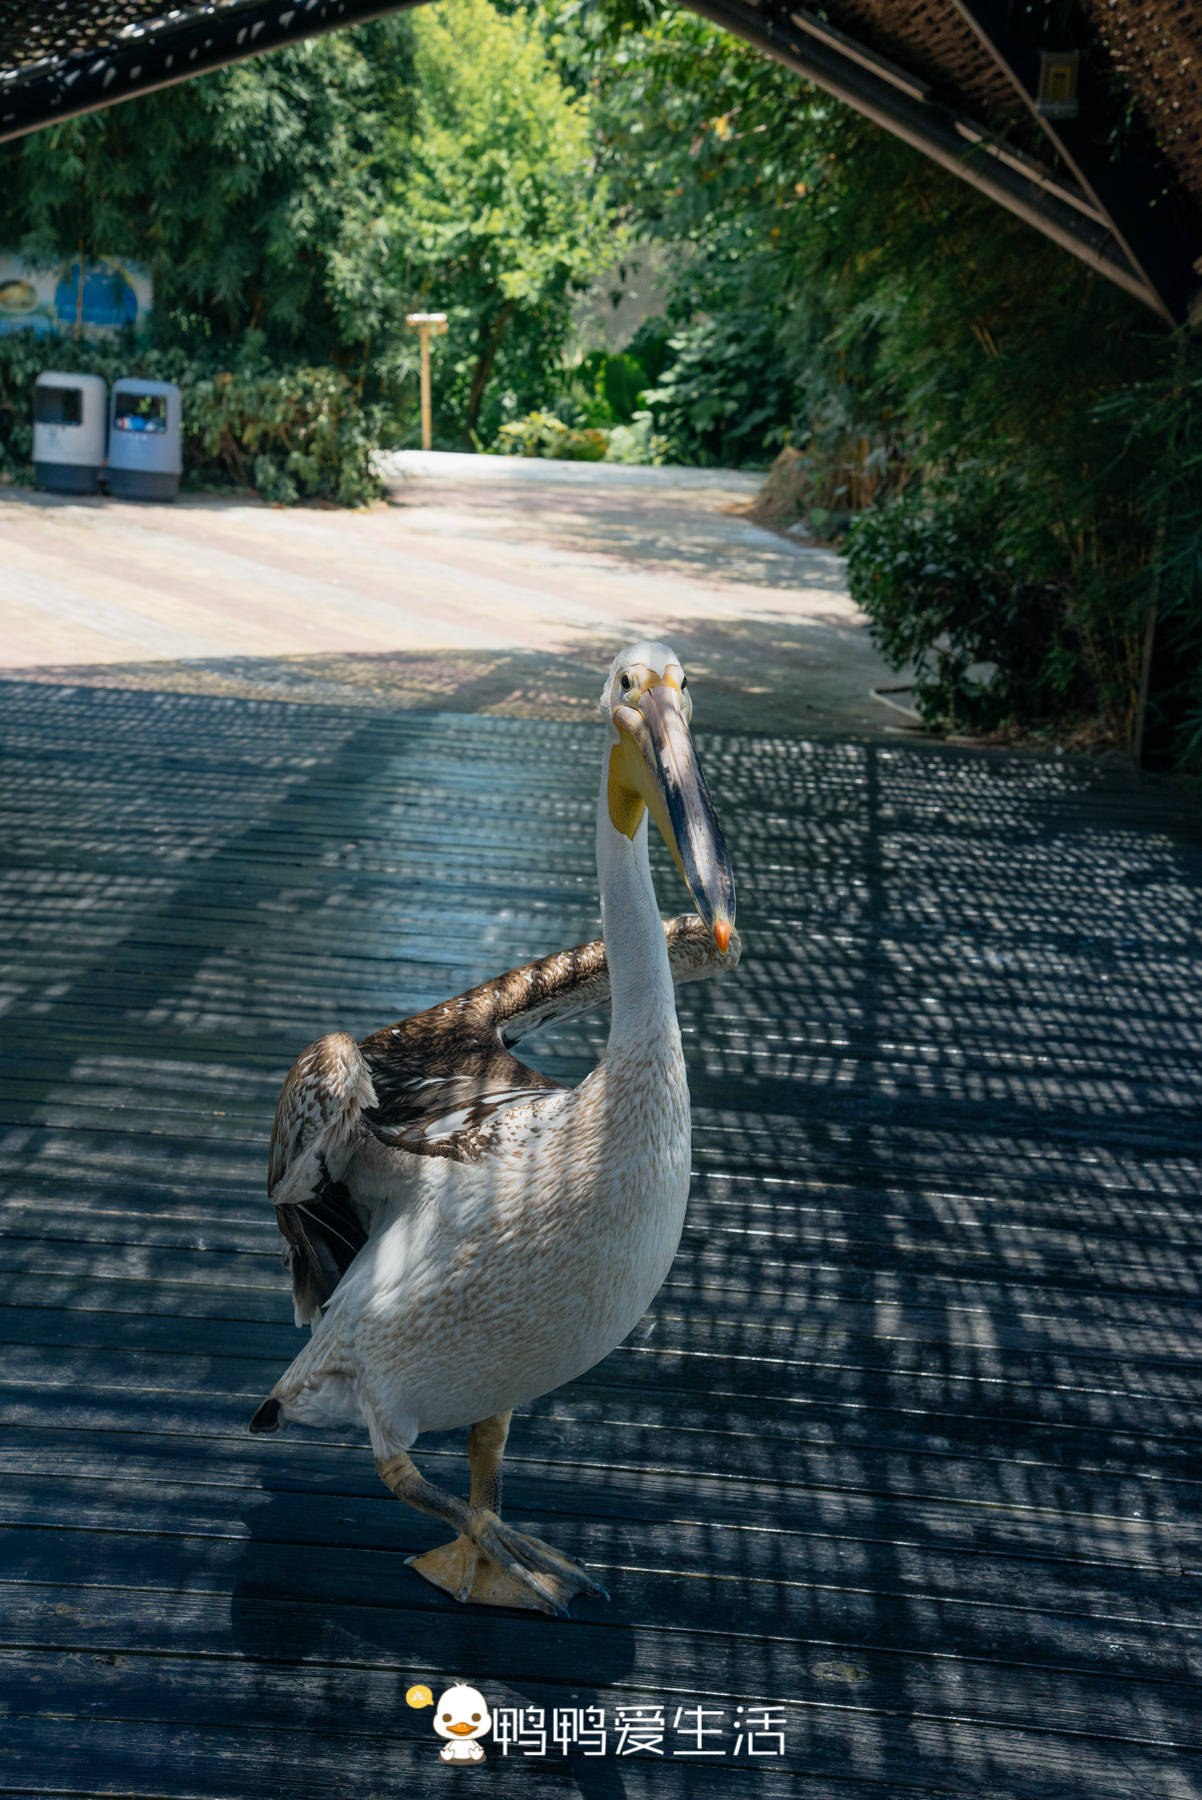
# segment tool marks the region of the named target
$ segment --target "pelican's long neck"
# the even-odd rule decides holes
[[[664,931],[652,882],[648,852],[646,812],[632,839],[616,829],[608,811],[608,750],[603,762],[597,817],[597,863],[603,927],[612,992],[610,1048],[635,1048],[642,1044],[671,1046],[676,1040],[675,997]]]

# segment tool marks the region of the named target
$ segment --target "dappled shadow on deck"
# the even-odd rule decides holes
[[[507,965],[594,934],[595,726],[11,683],[0,688],[5,753],[4,1168],[2,1513],[14,1548],[5,1594],[7,1789],[241,1796],[266,1779],[300,1794],[434,1792],[448,1778],[408,1687],[459,1677],[524,1708],[663,1706],[666,1755],[523,1759],[521,1793],[690,1794],[824,1795],[1184,1796],[1202,1793],[1198,1422],[1199,916],[1202,852],[1173,793],[1062,762],[905,746],[720,735],[706,759],[738,874],[745,960],[735,979],[680,997],[695,1105],[694,1192],[680,1255],[651,1315],[625,1347],[514,1422],[505,1510],[600,1571],[613,1602],[579,1605],[571,1623],[456,1608],[403,1566],[446,1531],[390,1501],[354,1433],[247,1438],[245,1419],[298,1347],[261,1176],[275,1091],[296,1050],[334,1025],[361,1033]],[[723,1759],[674,1755],[673,1714],[703,1704],[726,1718]],[[735,1754],[739,1707],[786,1706],[786,1757]],[[604,1038],[598,1021],[544,1039],[538,1060],[567,1079],[584,1073]],[[434,1480],[463,1486],[462,1443],[433,1437],[417,1455]],[[495,1754],[474,1779],[502,1794],[515,1778]],[[663,909],[677,910],[677,879],[665,855],[656,866]]]

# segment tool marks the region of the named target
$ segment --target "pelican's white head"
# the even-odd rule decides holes
[[[445,1691],[438,1701],[433,1722],[435,1733],[446,1739],[465,1742],[482,1737],[491,1729],[491,1717],[487,1704],[478,1690],[466,1685],[455,1685]]]
[[[660,682],[667,680],[686,696],[687,716],[691,716],[692,703],[688,693],[688,683],[681,662],[671,647],[661,642],[643,641],[620,650],[611,664],[600,700],[601,716],[613,725],[615,709],[626,701],[633,690],[648,684],[651,677]]]
[[[606,797],[610,822],[616,831],[633,840],[646,810],[650,812],[669,847],[703,921],[711,929],[719,949],[725,953],[735,918],[734,882],[726,846],[691,737],[692,698],[683,668],[670,646],[645,640],[621,651],[613,660],[599,706],[610,732]]]

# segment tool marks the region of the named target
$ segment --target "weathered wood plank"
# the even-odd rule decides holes
[[[981,1295],[938,1305],[928,1294],[885,1296],[877,1300],[849,1299],[820,1285],[821,1270],[807,1271],[787,1290],[670,1277],[654,1307],[655,1334],[670,1325],[703,1341],[712,1317],[837,1355],[873,1357],[886,1345],[904,1354],[952,1357],[961,1354],[1015,1358],[1020,1369],[1027,1357],[1063,1358],[1068,1366],[1133,1369],[1192,1371],[1199,1359],[1202,1330],[1195,1304],[1158,1301],[1150,1318],[1148,1306],[1073,1296],[1071,1307],[1037,1312],[1029,1303],[998,1316]],[[277,1268],[275,1281],[253,1289],[106,1278],[90,1273],[0,1273],[0,1302],[13,1313],[62,1313],[68,1338],[73,1321],[86,1330],[80,1314],[99,1313],[122,1319],[235,1321],[246,1328],[248,1345],[264,1325],[283,1354],[296,1342],[283,1270]]]
[[[1012,1392],[1171,1400],[1188,1409],[1202,1409],[1202,1343],[1196,1364],[1169,1363],[1136,1355],[1124,1364],[1114,1357],[1093,1360],[984,1346],[881,1337],[855,1338],[846,1333],[780,1325],[752,1317],[732,1318],[698,1306],[674,1313],[661,1300],[626,1349],[615,1353],[609,1369],[620,1378],[628,1367],[640,1379],[635,1357],[651,1360],[655,1379],[671,1379],[679,1388],[724,1393],[734,1388],[757,1395],[815,1393],[814,1380],[875,1389],[880,1382],[944,1383],[949,1396],[977,1401],[995,1388],[1003,1405]],[[114,1352],[160,1348],[168,1337],[162,1314],[37,1306],[22,1308],[14,1304],[0,1312],[0,1344]],[[169,1331],[173,1356],[228,1356],[232,1353],[230,1320],[174,1316]],[[269,1362],[289,1359],[299,1345],[290,1322],[254,1320],[236,1313],[238,1350]]]
[[[1156,1254],[1164,1287],[1172,1282],[1174,1259],[1183,1289],[1193,1287],[1193,1256],[1202,1246],[1202,1230],[1184,1202],[1161,1202],[1146,1194],[1109,1195],[1096,1203],[1093,1218],[1083,1206],[1003,1194],[987,1196],[944,1184],[942,1190],[874,1192],[866,1176],[850,1181],[833,1169],[830,1178],[724,1177],[705,1160],[695,1171],[689,1230],[702,1235],[713,1230],[752,1233],[771,1247],[796,1245],[810,1253],[856,1250],[860,1260],[892,1248],[959,1249],[983,1266],[990,1258],[1001,1269],[1029,1260],[1033,1280],[1043,1265],[1051,1273],[1082,1267],[1100,1274]],[[44,1237],[48,1231],[72,1241],[121,1241],[122,1229],[142,1241],[147,1230],[185,1232],[200,1218],[225,1230],[232,1246],[261,1249],[263,1224],[270,1219],[252,1141],[241,1156],[229,1140],[213,1143],[213,1156],[200,1159],[194,1141],[176,1134],[171,1182],[147,1183],[141,1177],[151,1128],[123,1145],[111,1136],[95,1148],[54,1136],[39,1142],[0,1200],[0,1215],[7,1237]],[[231,1137],[243,1128],[232,1095],[214,1092],[210,1115],[228,1120]]]
[[[974,1783],[967,1791],[1015,1800],[1128,1800],[1133,1790],[1163,1800],[1195,1800],[1199,1770],[1194,1754],[1162,1743],[1121,1740],[1099,1730],[1086,1736],[999,1727],[972,1717],[874,1714],[856,1703],[854,1682],[843,1681],[844,1697],[789,1707],[786,1766],[745,1772],[731,1755],[717,1774],[713,1765],[629,1758],[621,1766],[622,1793],[740,1792],[745,1781],[767,1800],[796,1795],[798,1779],[838,1782],[863,1767],[885,1793],[948,1792],[956,1780]],[[289,1723],[229,1728],[222,1720],[230,1684],[201,1659],[192,1659],[185,1681],[173,1682],[174,1669],[153,1658],[139,1660],[135,1681],[121,1669],[113,1680],[103,1660],[87,1672],[101,1696],[110,1685],[127,1694],[149,1726],[128,1749],[109,1721],[72,1717],[72,1727],[93,1758],[116,1757],[146,1792],[159,1792],[164,1748],[174,1768],[187,1748],[206,1765],[191,1793],[225,1795],[232,1776],[246,1783],[241,1794],[287,1780],[290,1792],[318,1795],[313,1775],[352,1768],[357,1782],[393,1782],[400,1768],[409,1783],[446,1775],[436,1764],[433,1735],[420,1739],[408,1721],[399,1726],[406,1680],[431,1673],[426,1658],[377,1684],[368,1671],[356,1671],[355,1693],[366,1695],[379,1684],[383,1693],[376,1728],[348,1729],[347,1712],[322,1703],[343,1684],[336,1669],[282,1671]],[[493,1683],[495,1702],[540,1706],[589,1704],[594,1696],[583,1682],[570,1689],[531,1684],[500,1690]],[[695,1703],[697,1689],[609,1689],[611,1718],[618,1704]],[[275,1671],[266,1661],[253,1665],[263,1709],[272,1708]],[[438,1645],[444,1669],[464,1665],[462,1629],[450,1632],[454,1646]],[[565,1769],[543,1762],[542,1769],[557,1776],[588,1783],[579,1758]],[[489,1622],[475,1655],[494,1653],[491,1638],[502,1637],[504,1657],[510,1637]],[[38,1767],[36,1730],[14,1731],[8,1742],[17,1750],[32,1749]],[[541,1763],[504,1763],[505,1778],[522,1783]],[[57,1685],[75,1672],[69,1665],[48,1671]],[[177,1720],[182,1702],[198,1717]]]
[[[1109,1306],[1111,1299],[1141,1301],[1154,1308],[1196,1295],[1202,1277],[1170,1258],[1166,1268],[1137,1259],[1106,1270],[1106,1278],[1065,1265],[1050,1271],[1038,1267],[962,1269],[949,1248],[945,1267],[927,1275],[931,1259],[917,1249],[899,1252],[896,1267],[877,1268],[871,1258],[841,1258],[814,1268],[815,1261],[788,1254],[792,1245],[777,1246],[752,1231],[705,1232],[687,1224],[676,1274],[715,1289],[769,1288],[795,1278],[812,1279],[816,1273],[849,1298],[884,1292],[890,1297],[942,1291],[945,1300],[988,1295],[994,1306],[1062,1309],[1069,1304]],[[260,1287],[278,1277],[270,1219],[264,1217],[262,1250],[204,1251],[183,1259],[167,1249],[137,1242],[87,1246],[64,1239],[6,1237],[6,1260],[11,1270],[56,1274],[86,1273],[98,1279],[183,1281],[202,1286]]]
[[[785,1437],[664,1425],[662,1401],[639,1411],[608,1394],[600,1401],[573,1394],[548,1400],[518,1421],[512,1456],[564,1467],[580,1492],[601,1480],[595,1470],[619,1468],[627,1479],[643,1467],[660,1479],[724,1482],[733,1466],[752,1489],[734,1489],[746,1520],[762,1529],[831,1525],[856,1536],[920,1526],[929,1542],[1005,1554],[1025,1554],[1181,1574],[1178,1528],[1190,1529],[1189,1507],[1196,1489],[1150,1479],[1146,1467],[1080,1470],[1062,1460],[1042,1467],[1000,1457],[991,1465],[936,1453],[921,1442],[909,1450],[870,1443],[831,1449],[824,1435],[800,1445]],[[153,1433],[163,1438],[224,1435],[244,1445],[245,1421],[258,1395],[221,1403],[208,1396],[170,1406],[159,1393],[117,1392],[84,1400],[50,1395],[43,1408],[12,1402],[5,1408],[13,1423],[29,1429],[48,1422],[74,1433]],[[287,1458],[293,1445],[285,1438],[274,1453]],[[359,1438],[351,1436],[356,1455],[367,1457]]]
[[[795,1416],[851,1402],[885,1416],[920,1410],[944,1414],[969,1435],[981,1426],[1086,1432],[1110,1431],[1138,1409],[1144,1440],[1166,1440],[1165,1455],[1173,1456],[1173,1440],[1184,1440],[1190,1454],[1195,1446],[1199,1396],[1190,1383],[1179,1379],[1165,1393],[1111,1379],[1073,1385],[974,1372],[959,1375],[923,1367],[896,1368],[787,1354],[767,1355],[757,1343],[748,1344],[737,1326],[712,1334],[717,1341],[706,1350],[698,1333],[687,1352],[650,1342],[629,1344],[610,1354],[587,1384],[634,1394],[674,1391],[689,1402],[678,1414],[687,1425],[700,1418],[719,1428],[725,1416],[738,1421],[731,1429],[766,1428],[765,1415]],[[210,1353],[169,1343],[165,1332],[150,1344],[89,1343],[87,1334],[66,1334],[53,1342],[11,1342],[0,1375],[0,1385],[9,1390],[31,1380],[79,1391],[126,1386],[186,1394],[211,1380]],[[220,1355],[222,1378],[232,1392],[266,1391],[301,1347],[301,1338],[285,1340],[261,1359],[235,1355],[227,1334]]]
[[[618,1599],[580,1612],[600,1630],[635,1622],[666,1639],[655,1652],[696,1675],[705,1664],[710,1638],[782,1640],[804,1661],[816,1645],[856,1647],[894,1658],[931,1658],[932,1682],[949,1656],[1117,1681],[1113,1706],[1127,1706],[1120,1684],[1135,1678],[1185,1684],[1181,1692],[1160,1695],[1161,1721],[1176,1707],[1183,1741],[1193,1741],[1199,1583],[1191,1578],[1173,1597],[1173,1620],[1159,1616],[1155,1587],[1146,1574],[1094,1567],[1087,1571],[1030,1558],[1021,1571],[987,1547],[931,1549],[887,1537],[887,1515],[837,1535],[832,1527],[773,1531],[730,1517],[730,1505],[653,1523],[614,1511],[582,1473],[573,1489],[562,1477],[536,1485],[521,1467],[507,1497],[507,1511],[597,1570]],[[154,1488],[72,1474],[48,1500],[49,1481],[15,1477],[0,1505],[12,1546],[11,1578],[37,1584],[37,1592],[8,1588],[0,1641],[10,1644],[74,1643],[61,1615],[49,1616],[44,1588],[67,1585],[72,1571],[90,1571],[89,1584],[122,1589],[219,1590],[240,1571],[251,1571],[260,1589],[326,1610],[351,1603],[444,1613],[448,1603],[402,1568],[402,1558],[439,1540],[438,1527],[401,1515],[387,1497],[160,1483]],[[1072,1685],[1040,1709],[1045,1723],[1082,1728]],[[1010,1671],[985,1684],[1005,1710],[1024,1704]],[[117,1631],[110,1604],[99,1614],[99,1629]],[[1092,1687],[1080,1702],[1086,1713],[1103,1702]],[[167,1636],[157,1648],[180,1651],[186,1646]]]
[[[1037,1543],[949,1528],[949,1511],[931,1503],[908,1507],[878,1495],[873,1506],[847,1505],[831,1490],[780,1496],[771,1531],[760,1522],[765,1494],[756,1484],[656,1471],[589,1467],[518,1454],[507,1476],[507,1510],[518,1517],[620,1524],[628,1561],[661,1563],[647,1548],[680,1528],[691,1543],[702,1520],[720,1545],[735,1531],[743,1565],[777,1581],[795,1568],[794,1606],[803,1613],[852,1612],[857,1620],[875,1619],[888,1642],[893,1607],[905,1602],[909,1631],[921,1633],[921,1617],[939,1618],[939,1631],[995,1633],[997,1627],[972,1609],[1005,1614],[1016,1637],[1042,1644],[1044,1657],[1113,1668],[1120,1649],[1140,1643],[1136,1665],[1176,1676],[1192,1663],[1202,1584],[1181,1578],[1168,1590],[1159,1571],[1094,1556],[1076,1561],[1050,1555]],[[365,1454],[326,1446],[293,1446],[294,1454],[248,1459],[242,1446],[221,1440],[163,1440],[113,1433],[96,1443],[60,1439],[5,1448],[0,1464],[11,1487],[10,1518],[30,1517],[34,1527],[10,1526],[13,1565],[54,1580],[57,1558],[95,1559],[86,1545],[74,1550],[61,1533],[82,1521],[58,1504],[43,1512],[47,1481],[97,1484],[98,1502],[126,1506],[121,1525],[126,1540],[155,1535],[153,1510],[164,1493],[207,1505],[213,1488],[231,1517],[249,1526],[272,1496],[295,1496],[299,1507],[292,1532],[355,1551],[378,1541],[382,1522],[389,1542],[396,1542],[401,1528]],[[107,1581],[142,1586],[171,1577],[174,1553],[114,1540],[101,1559]],[[464,1487],[464,1457],[433,1446],[421,1461],[445,1486]],[[676,1562],[695,1590],[712,1557],[680,1541]],[[1171,1540],[1172,1524],[1159,1519],[1154,1526]],[[375,1526],[356,1524],[364,1504]],[[340,1598],[336,1585],[323,1590],[323,1602]],[[328,1531],[332,1508],[339,1530]]]
[[[436,1761],[438,1740],[400,1722],[387,1734],[355,1735],[344,1727],[312,1733],[288,1723],[241,1730],[225,1728],[219,1720],[198,1725],[145,1724],[134,1733],[128,1719],[104,1720],[36,1716],[6,1721],[6,1762],[14,1784],[9,1793],[131,1797],[152,1800],[179,1789],[191,1800],[246,1800],[247,1794],[285,1792],[299,1800],[329,1800],[329,1795],[434,1791],[448,1782],[448,1771]],[[622,1764],[622,1793],[635,1800],[687,1800],[691,1795],[753,1794],[767,1800],[793,1800],[797,1777],[787,1769],[742,1768],[732,1760],[722,1766],[632,1758]],[[477,1778],[478,1785],[513,1779],[535,1800],[596,1794],[588,1776],[600,1765],[557,1757],[530,1759],[494,1757]],[[880,1783],[854,1781],[848,1789],[836,1775],[828,1787],[813,1790],[820,1800],[883,1800]],[[901,1792],[925,1800],[930,1790],[907,1784]],[[403,1688],[398,1697],[398,1722],[404,1712]]]
[[[1194,1691],[1201,1595],[1196,1414],[1201,1373],[1198,1099],[1202,1090],[1198,832],[1170,791],[1042,759],[727,737],[706,746],[714,789],[727,800],[748,954],[737,982],[682,1000],[697,1112],[694,1202],[682,1253],[645,1334],[515,1425],[508,1505],[614,1575],[615,1602],[566,1625],[456,1609],[398,1565],[438,1530],[387,1500],[364,1445],[301,1432],[265,1444],[244,1435],[248,1409],[298,1348],[261,1181],[263,1147],[278,1080],[304,1042],[333,1025],[368,1029],[505,964],[594,933],[591,729],[491,719],[360,716],[350,709],[6,684],[0,738],[17,778],[0,784],[0,959],[10,1046],[0,1051],[0,1291],[14,1309],[0,1325],[2,1516],[10,1555],[0,1620],[8,1700],[0,1785],[7,1792],[196,1796],[433,1790],[446,1776],[402,1700],[408,1674],[469,1671],[494,1697],[785,1696],[792,1704],[787,1768],[523,1761],[522,1793],[963,1796],[1100,1799],[1202,1795]],[[603,1022],[547,1040],[543,1064],[574,1078],[602,1041]],[[418,1459],[461,1487],[462,1449],[434,1439]],[[543,827],[555,768],[554,845]]]

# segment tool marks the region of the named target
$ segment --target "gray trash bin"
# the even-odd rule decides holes
[[[33,454],[36,486],[43,489],[77,493],[96,493],[105,458],[106,414],[106,385],[102,377],[83,373],[46,371],[37,376],[34,393]]]
[[[176,384],[124,377],[114,383],[110,398],[107,485],[113,496],[170,501],[178,495],[182,465],[181,432],[181,391]]]

